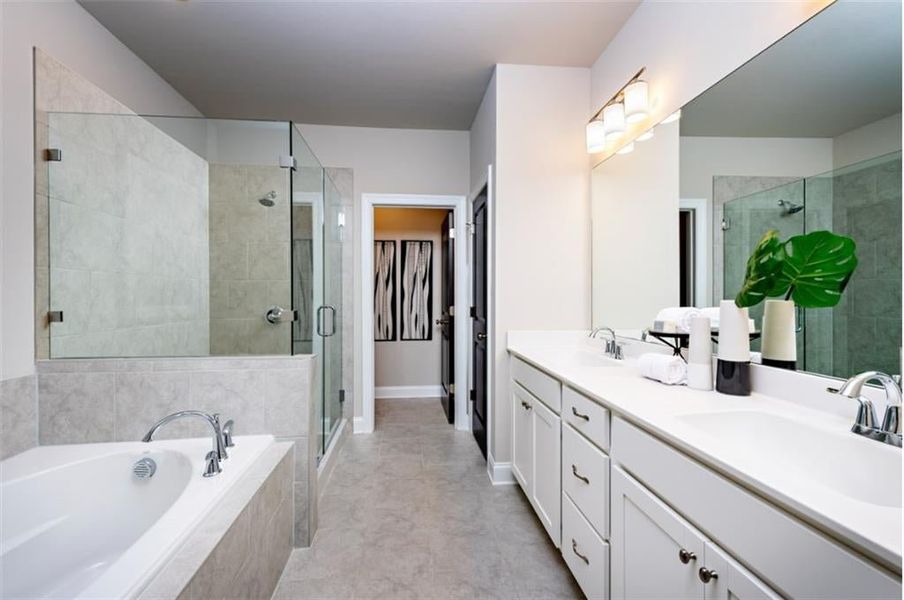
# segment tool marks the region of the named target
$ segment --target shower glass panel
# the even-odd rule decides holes
[[[345,219],[340,195],[334,183],[326,174],[324,180],[324,217],[323,221],[324,259],[324,306],[320,313],[320,328],[324,339],[323,360],[324,364],[323,379],[324,385],[323,452],[325,452],[342,418],[344,395],[342,388],[342,330],[341,325],[343,321],[342,306],[343,291],[342,272],[342,253]]]
[[[733,298],[742,285],[747,258],[761,236],[770,229],[776,229],[783,240],[799,234],[825,229],[852,238],[856,244],[859,263],[837,307],[798,310],[798,369],[845,378],[862,371],[877,370],[893,373],[899,372],[902,309],[901,152],[894,152],[815,176],[799,180],[732,200],[725,204],[723,226],[724,298]],[[760,327],[763,308],[762,303],[749,311]],[[759,342],[753,342],[752,349],[759,350]]]
[[[110,114],[47,113],[47,147],[59,150],[59,159],[43,163],[47,175],[46,234],[39,225],[36,238],[47,246],[47,260],[38,263],[38,281],[47,281],[46,289],[38,286],[38,303],[46,302],[48,314],[57,314],[38,335],[48,337],[50,358],[288,354],[291,350],[291,328],[288,322],[267,323],[265,316],[269,308],[290,306],[289,235],[289,170],[280,167],[280,157],[289,154],[289,123]]]

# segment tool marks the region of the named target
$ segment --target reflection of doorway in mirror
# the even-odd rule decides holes
[[[712,245],[709,235],[711,231],[711,210],[709,200],[705,198],[679,199],[679,222],[682,259],[680,263],[682,270],[680,278],[682,305],[701,307],[711,306],[712,288],[712,265],[710,253]]]

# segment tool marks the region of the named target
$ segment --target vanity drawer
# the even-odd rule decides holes
[[[608,451],[610,438],[610,414],[607,409],[591,399],[568,387],[564,387],[562,394],[562,411],[563,419],[577,431],[581,433],[604,451]]]
[[[589,522],[604,539],[609,537],[609,478],[610,458],[567,425],[562,428],[562,488],[580,510]]]
[[[511,377],[545,404],[557,414],[561,412],[561,385],[559,381],[520,359],[512,357],[511,370]]]
[[[599,537],[592,527],[567,495],[562,493],[562,553],[566,563],[587,598],[593,600],[606,600],[609,596],[609,544]]]

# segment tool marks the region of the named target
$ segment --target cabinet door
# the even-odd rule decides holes
[[[534,401],[530,394],[517,383],[511,381],[513,408],[513,460],[512,469],[515,477],[528,497],[532,497],[533,441],[532,413]]]
[[[698,577],[698,569],[703,566],[704,538],[687,523],[650,492],[617,466],[613,466],[611,472],[611,594],[613,599],[686,599],[703,600],[703,584]]]
[[[560,542],[561,524],[560,520],[561,506],[561,484],[560,467],[561,435],[560,418],[542,403],[536,400],[533,405],[533,428],[534,440],[533,455],[534,461],[532,502],[543,524],[557,548]]]
[[[704,584],[705,600],[780,600],[780,596],[774,592],[754,575],[738,563],[712,542],[706,542],[702,568],[706,568],[709,581]]]

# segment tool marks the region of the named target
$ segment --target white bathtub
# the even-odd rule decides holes
[[[213,447],[209,438],[158,441],[47,446],[34,448],[0,463],[0,598],[126,598],[138,595],[196,525],[208,514],[263,451],[274,442],[272,436],[239,436],[230,450],[228,460],[221,462],[222,472],[215,477],[202,478],[205,454]],[[132,465],[142,457],[152,457],[158,469],[152,478],[141,480],[132,474]]]

